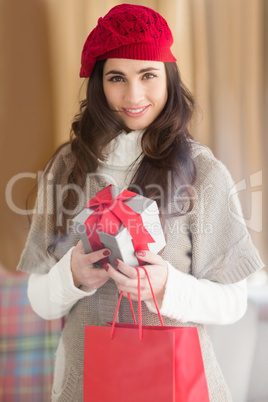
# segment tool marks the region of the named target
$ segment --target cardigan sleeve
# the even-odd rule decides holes
[[[66,145],[56,157],[50,170],[42,174],[41,178],[38,184],[37,196],[35,205],[35,209],[25,247],[22,253],[17,269],[23,271],[30,273],[44,274],[48,272],[67,251],[78,242],[79,236],[72,232],[59,241],[55,249],[52,253],[48,250],[55,242],[55,224],[53,218],[53,212],[56,207],[57,211],[62,207],[60,198],[57,198],[58,185],[64,186],[67,181],[68,172],[71,166],[70,153],[70,148]],[[59,218],[57,224],[61,224]]]
[[[207,279],[225,284],[238,282],[244,279],[263,267],[263,264],[257,250],[253,244],[244,221],[238,196],[235,190],[235,185],[230,174],[225,166],[213,156],[211,152],[202,152],[195,159],[197,171],[197,178],[195,186],[195,195],[196,201],[193,209],[190,214],[190,230],[192,241],[192,274],[197,278]]]
[[[47,274],[31,274],[29,278],[27,293],[32,309],[42,318],[48,320],[60,318],[66,316],[74,305],[82,298],[93,295],[97,290],[85,287],[79,288],[75,287],[73,280],[70,263],[71,259],[71,255],[73,248],[71,248],[51,269]]]
[[[168,276],[163,301],[159,303],[160,313],[164,316],[183,322],[193,322],[203,324],[207,324],[222,325],[231,324],[237,321],[245,314],[247,307],[247,286],[246,279],[237,283],[227,285],[215,282],[205,279],[198,279],[191,275],[182,272],[173,267],[168,261]],[[154,302],[151,300],[145,302],[150,311],[157,313]]]

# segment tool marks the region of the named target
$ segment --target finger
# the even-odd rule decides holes
[[[111,280],[112,278],[116,284],[117,287],[119,292],[121,291],[135,295],[136,298],[138,294],[138,281],[137,274],[136,272],[136,277],[132,278],[129,278],[123,274],[119,271],[115,269],[110,265],[110,266],[108,270]],[[147,291],[146,292],[150,291],[148,282],[147,278],[143,279],[142,277],[140,280],[140,288],[141,292]],[[144,274],[144,271],[140,268],[142,274]]]
[[[137,275],[136,278],[130,278],[121,272],[112,267],[110,264],[106,264],[104,269],[108,269],[108,271],[110,278],[114,280],[116,282],[118,289],[119,287],[121,291],[123,286],[125,290],[126,289],[130,288],[132,289],[136,287],[137,287]]]
[[[108,275],[107,271],[101,268],[95,268],[94,271],[97,271],[96,280],[99,283],[104,283],[109,279],[109,275]]]
[[[137,295],[133,294],[129,293],[130,292],[123,291],[122,296],[126,298],[129,298],[129,294],[132,301],[138,301],[138,295],[136,294]]]
[[[138,281],[133,279],[129,286],[128,285],[127,287],[128,283],[124,284],[116,283],[117,285],[118,290],[121,291],[128,293],[133,294],[137,296],[138,294]],[[141,298],[144,294],[147,295],[149,291],[150,293],[150,289],[148,283],[149,282],[145,282],[141,281],[140,289],[141,291]]]
[[[115,264],[116,264],[118,270],[122,273],[128,277],[133,279],[138,277],[137,276],[136,268],[130,266],[125,263],[121,260],[117,260],[119,259],[115,260]]]
[[[122,295],[127,298],[129,297],[128,295],[130,294],[130,297],[132,301],[138,301],[138,295],[136,294],[131,293],[123,291],[123,294]]]
[[[165,265],[165,262],[161,256],[150,251],[146,250],[141,250],[136,253],[137,257],[140,261],[143,261],[153,265]]]
[[[85,255],[87,262],[89,265],[97,262],[101,260],[111,254],[111,251],[108,249],[102,249],[100,250],[94,251],[90,253]]]
[[[83,244],[81,240],[79,240],[75,248],[76,248],[76,250],[83,254],[85,254],[85,250]]]
[[[90,287],[90,288],[97,289],[107,282],[108,279],[109,281],[109,276],[107,272],[103,269],[101,268],[95,268],[92,270],[93,274],[94,275],[89,275],[91,276],[85,278],[85,281],[86,285]]]

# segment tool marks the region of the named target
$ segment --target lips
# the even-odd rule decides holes
[[[128,116],[130,117],[134,117],[134,118],[143,116],[147,111],[149,109],[150,105],[146,106],[137,108],[123,108],[124,113]]]
[[[127,111],[135,114],[138,113],[142,112],[145,108],[146,107],[141,107],[143,108],[135,109],[124,109]]]

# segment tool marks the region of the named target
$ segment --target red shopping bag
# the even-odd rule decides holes
[[[84,377],[84,401],[101,402],[115,401],[120,402],[209,402],[209,398],[198,334],[197,327],[165,327],[154,297],[155,303],[162,326],[142,326],[141,303],[139,296],[139,325],[119,324],[115,323],[122,295],[121,292],[113,323],[106,327],[90,326],[85,326]],[[140,274],[137,268],[138,278]],[[143,267],[149,279],[147,272]]]

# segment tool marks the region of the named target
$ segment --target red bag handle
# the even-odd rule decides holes
[[[142,339],[142,310],[141,306],[140,285],[140,274],[139,270],[136,266],[135,268],[137,272],[138,282],[138,304],[139,326],[139,337],[141,341]],[[145,273],[149,284],[152,295],[157,312],[161,325],[162,326],[164,326],[163,320],[157,303],[151,283],[148,273],[144,266],[141,266]],[[112,325],[111,336],[112,339],[114,335],[115,325],[115,324],[119,309],[123,293],[121,290],[117,305]],[[128,297],[134,322],[136,325],[136,321],[134,312],[130,295],[128,292]]]
[[[157,303],[156,299],[151,283],[148,273],[144,266],[139,267],[142,268],[144,271],[146,275],[150,288],[153,298],[154,302],[158,315],[161,325],[162,326],[164,326],[163,320]]]
[[[130,306],[133,319],[135,325],[137,324],[135,315],[133,307],[131,297],[129,292],[128,294],[128,298]]]

